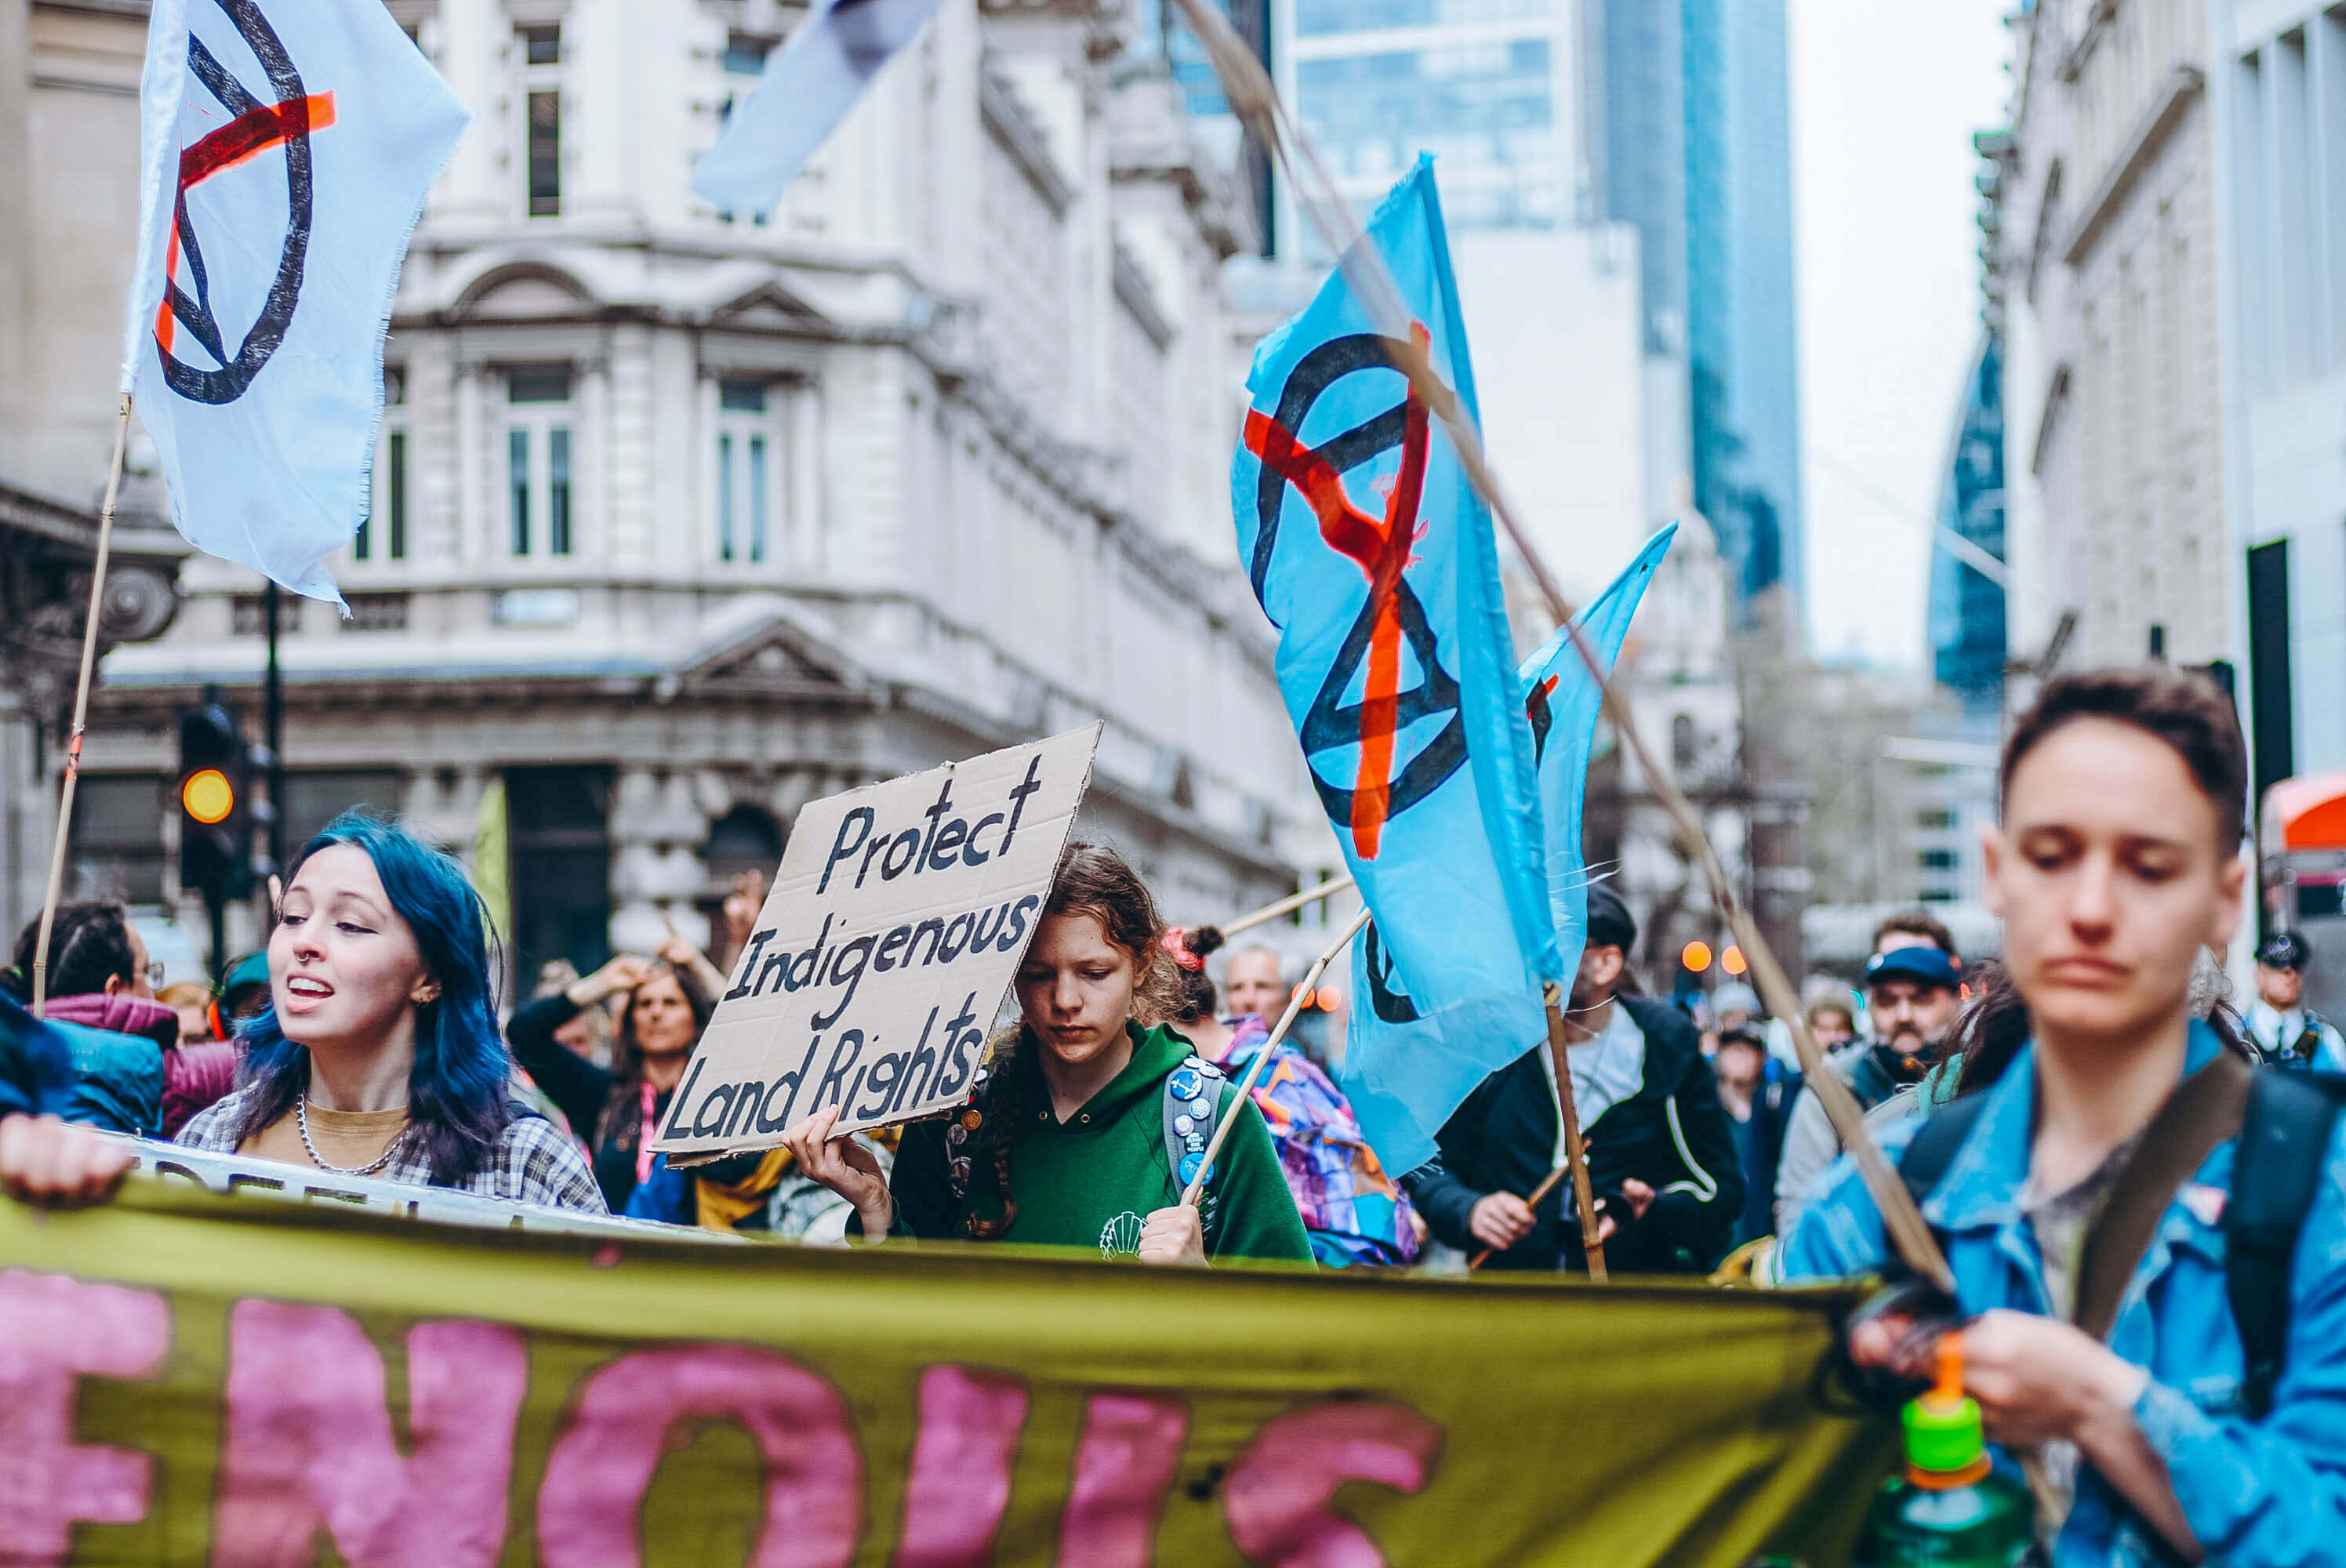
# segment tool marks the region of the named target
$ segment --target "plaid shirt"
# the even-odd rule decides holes
[[[608,1211],[589,1167],[576,1148],[553,1124],[533,1112],[517,1108],[516,1117],[506,1125],[488,1163],[454,1189],[496,1199],[601,1215]],[[190,1120],[175,1139],[178,1145],[219,1154],[234,1154],[246,1103],[254,1090],[250,1086],[235,1091]],[[403,1135],[398,1155],[372,1179],[422,1186],[431,1184],[431,1166],[420,1140]]]

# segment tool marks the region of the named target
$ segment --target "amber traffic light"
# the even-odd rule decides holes
[[[181,803],[189,817],[197,822],[207,825],[219,824],[231,815],[237,806],[235,787],[220,769],[207,768],[189,775],[181,786]]]

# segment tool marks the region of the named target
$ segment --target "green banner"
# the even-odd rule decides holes
[[[469,1229],[138,1178],[114,1206],[47,1217],[0,1200],[0,1560],[13,1563],[469,1565],[483,1564],[1036,1565],[1740,1564],[1769,1552],[1810,1564],[1841,1563],[1892,1448],[1887,1425],[1828,1411],[1819,1372],[1847,1293],[1719,1291],[1696,1285],[1419,1279],[1227,1269],[1194,1272],[969,1246],[824,1250],[666,1237]]]

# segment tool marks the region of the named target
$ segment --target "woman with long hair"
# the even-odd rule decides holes
[[[516,1059],[587,1143],[597,1182],[612,1213],[624,1213],[637,1186],[650,1176],[655,1157],[648,1147],[714,1007],[697,950],[682,937],[674,937],[662,946],[657,961],[624,953],[565,988],[524,1007],[508,1022],[506,1035]],[[615,996],[622,998],[613,1066],[600,1066],[558,1042],[557,1032],[586,1010],[604,1006]]]
[[[508,1200],[601,1213],[604,1207],[582,1160],[549,1122],[516,1104],[491,1000],[485,922],[480,900],[455,861],[389,821],[352,811],[333,821],[296,857],[268,944],[271,1004],[239,1029],[245,1054],[238,1089],[189,1121],[177,1141],[189,1146],[274,1159],[342,1175],[450,1187]]]
[[[785,1135],[801,1171],[853,1203],[864,1237],[977,1238],[1067,1247],[1164,1264],[1202,1264],[1214,1257],[1311,1260],[1312,1253],[1259,1110],[1175,1032],[1142,1023],[1178,1009],[1175,966],[1163,946],[1164,931],[1147,887],[1114,850],[1076,841],[1065,850],[1035,932],[1015,979],[1022,1022],[997,1042],[970,1105],[947,1118],[907,1126],[890,1176],[853,1141],[831,1137],[840,1108],[822,1109]],[[1188,1135],[1209,1117],[1236,1118],[1196,1208],[1179,1202],[1198,1155],[1173,1156],[1167,1129]]]
[[[2276,1102],[2196,1007],[2200,953],[2230,943],[2242,915],[2247,764],[2231,703],[2201,677],[2160,666],[2071,675],[2051,681],[2010,732],[2001,764],[2002,823],[1984,837],[1989,905],[2003,921],[2010,991],[1996,987],[1967,1032],[1961,1098],[1882,1134],[1943,1244],[1963,1317],[1963,1375],[2004,1466],[2033,1452],[2041,1480],[2039,1529],[2058,1568],[2163,1560],[2267,1563],[2335,1562],[2346,1498],[2346,1148],[2333,1105],[2302,1138],[2320,1161],[2298,1236],[2245,1322],[2235,1316],[2235,1245],[2229,1210],[2259,1213],[2256,1182],[2234,1185],[2248,1142],[2238,1117]],[[1845,1156],[1782,1246],[1777,1272],[1788,1280],[1882,1271],[1892,1260],[1874,1203]],[[1931,1334],[1887,1316],[1851,1331],[1850,1351],[1859,1362],[1926,1376]],[[2102,1224],[2115,1209],[2148,1222],[2119,1244]],[[2288,1331],[2257,1352],[2277,1311]]]

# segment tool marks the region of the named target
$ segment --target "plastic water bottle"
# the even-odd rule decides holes
[[[1992,1471],[1985,1450],[1979,1406],[1963,1393],[1960,1336],[1951,1331],[1939,1340],[1936,1386],[1907,1405],[1903,1413],[1905,1473],[1886,1482],[1871,1507],[1856,1568],[2019,1568],[2027,1562],[2034,1541],[2034,1509],[2025,1484]]]

